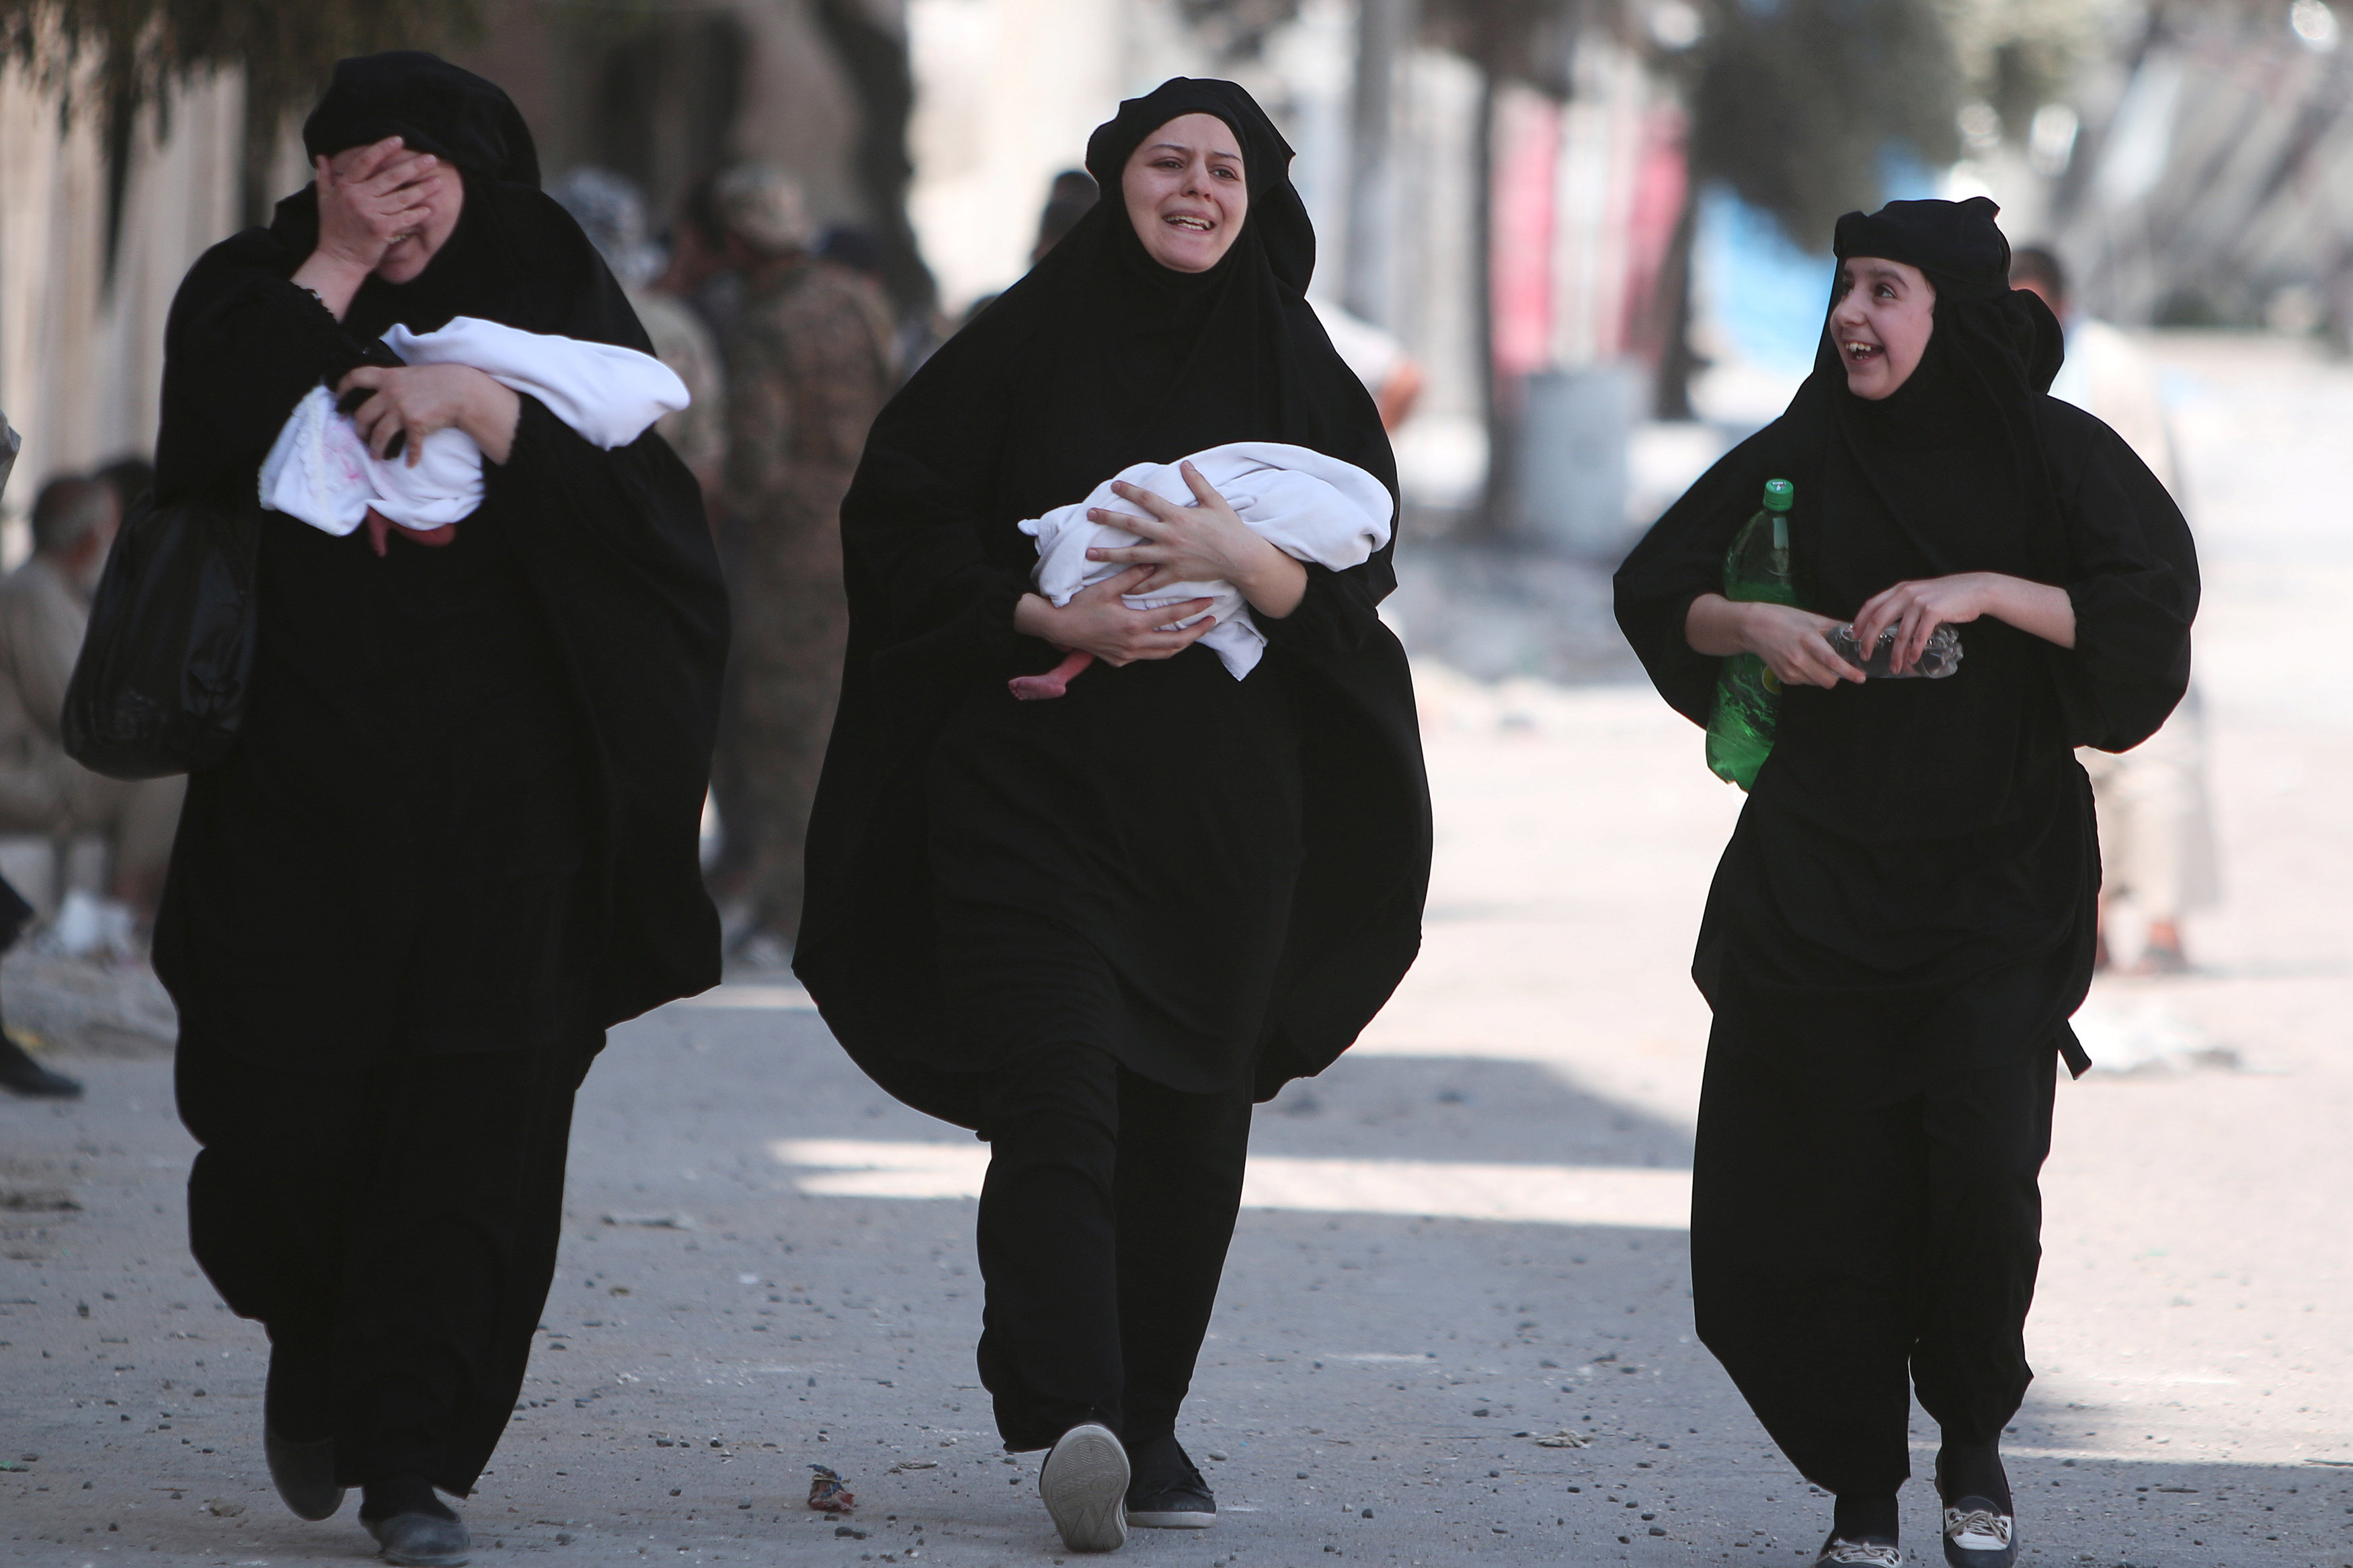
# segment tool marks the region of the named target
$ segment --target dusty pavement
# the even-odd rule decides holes
[[[1424,683],[1442,838],[1426,960],[1356,1054],[1261,1112],[1247,1211],[1183,1436],[1217,1486],[1226,1516],[1212,1533],[1138,1532],[1125,1556],[1165,1564],[1801,1563],[1824,1530],[1827,1509],[1778,1459],[1690,1332],[1681,1215],[1705,1016],[1682,973],[1707,875],[1737,803],[1702,770],[1697,736],[1641,690],[1473,686],[1431,670]],[[2062,1087],[2043,1288],[2031,1331],[2040,1378],[2010,1442],[2031,1563],[2353,1565],[2353,1294],[2349,1294],[2353,831],[2338,805],[2353,767],[2353,700],[2331,652],[2353,576],[2344,516],[2353,373],[2259,344],[2168,342],[2211,575],[2200,653],[2213,718],[2226,901],[2190,927],[2199,975],[2101,986],[2086,1030],[2153,1065]],[[1034,1494],[1035,1460],[998,1453],[970,1360],[979,1300],[969,1237],[980,1146],[890,1103],[852,1071],[789,987],[741,985],[621,1030],[589,1082],[578,1123],[563,1263],[516,1424],[470,1512],[479,1558],[1025,1564],[1060,1556]],[[21,1562],[265,1564],[363,1557],[354,1524],[300,1525],[275,1503],[258,1457],[262,1337],[227,1314],[185,1256],[180,1188],[190,1147],[171,1114],[166,1062],[89,1058],[81,1106],[0,1102],[0,1551]],[[812,1461],[839,1468],[860,1500],[848,1526],[801,1507]],[[1930,1500],[1915,1484],[1905,1522],[1934,1562]]]

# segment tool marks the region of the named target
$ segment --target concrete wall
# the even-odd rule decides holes
[[[106,163],[94,118],[85,112],[61,126],[57,101],[16,69],[0,72],[0,405],[26,439],[5,503],[10,515],[20,515],[45,479],[152,447],[159,401],[164,321],[178,281],[198,255],[236,228],[244,96],[240,74],[202,78],[173,94],[166,117],[146,109],[134,130],[119,236],[109,268]]]

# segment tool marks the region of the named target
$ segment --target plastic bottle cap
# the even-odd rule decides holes
[[[1776,511],[1785,511],[1793,508],[1794,488],[1791,482],[1786,479],[1775,479],[1767,481],[1764,489],[1763,505],[1766,509]]]

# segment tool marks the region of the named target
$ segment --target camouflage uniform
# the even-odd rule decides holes
[[[860,278],[821,262],[803,259],[753,283],[724,342],[729,399],[723,560],[727,569],[735,627],[713,776],[725,843],[722,884],[739,880],[758,925],[789,942],[797,929],[802,894],[804,835],[839,692],[847,629],[838,513],[871,424],[895,383],[890,318],[878,290]]]

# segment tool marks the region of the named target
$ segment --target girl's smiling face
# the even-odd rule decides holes
[[[1198,273],[1216,266],[1229,248],[1247,215],[1248,200],[1243,164],[1235,135],[1221,119],[1204,113],[1192,113],[1172,120],[1149,134],[1128,160],[1122,175],[1122,195],[1133,227],[1154,261],[1178,272]]]
[[[1852,258],[1841,264],[1828,330],[1845,370],[1849,389],[1857,396],[1874,401],[1892,395],[1909,377],[1919,364],[1934,329],[1935,289],[1919,269],[1906,263],[1875,258]]]

